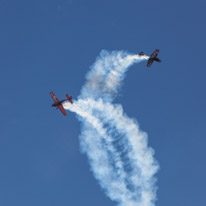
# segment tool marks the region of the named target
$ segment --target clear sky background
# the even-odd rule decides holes
[[[149,145],[155,149],[155,157],[160,164],[161,168],[157,175],[158,181],[157,206],[201,206],[206,205],[205,187],[206,183],[206,165],[205,161],[206,153],[205,147],[206,139],[205,123],[206,119],[206,98],[205,91],[206,87],[205,44],[206,29],[205,24],[206,16],[205,12],[206,4],[205,0],[175,0],[171,1],[163,0],[106,0],[102,1],[94,0],[0,0],[0,88],[1,94],[0,109],[0,206],[7,206],[80,206],[84,205],[95,206],[113,206],[117,204],[106,197],[90,171],[86,155],[80,154],[78,137],[80,133],[80,124],[73,113],[68,112],[68,116],[64,117],[61,113],[51,107],[52,101],[49,92],[53,90],[60,99],[64,98],[65,93],[69,93],[75,99],[80,93],[81,88],[85,80],[85,75],[102,49],[111,50],[126,50],[132,53],[143,51],[147,54],[151,54],[154,49],[159,48],[162,64],[154,63],[150,69],[146,68],[146,62],[133,65],[128,72],[120,95],[114,102],[122,104],[125,112],[130,116],[137,119],[142,130],[146,131],[149,136]]]

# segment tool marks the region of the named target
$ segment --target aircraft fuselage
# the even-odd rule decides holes
[[[66,101],[67,100],[63,100],[56,103],[54,103],[53,102],[52,107],[57,107],[62,104],[62,103]]]
[[[150,59],[152,59],[152,60],[157,62],[161,62],[161,60],[159,58],[155,57]]]

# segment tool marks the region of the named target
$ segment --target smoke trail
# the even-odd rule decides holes
[[[81,99],[90,98],[96,99],[103,98],[103,99],[108,101],[112,101],[115,96],[116,95],[124,77],[126,72],[131,65],[136,62],[136,63],[149,58],[148,56],[130,55],[127,52],[119,51],[120,52],[114,51],[110,53],[104,50],[100,53],[100,55],[96,60],[89,73],[87,74],[86,79],[87,80],[85,85],[83,86],[81,94],[79,98]]]
[[[125,52],[110,52],[102,51],[86,77],[86,84],[83,86],[81,94],[78,99],[73,105],[65,102],[64,107],[77,114],[79,119],[82,123],[82,129],[80,139],[80,144],[82,152],[86,153],[88,157],[92,172],[107,195],[121,206],[153,206],[156,198],[156,190],[154,174],[156,173],[159,167],[153,157],[154,151],[147,146],[147,135],[139,129],[137,122],[124,114],[121,105],[115,105],[111,103],[117,94],[122,82],[129,67],[133,64],[149,58],[146,56],[130,55]]]

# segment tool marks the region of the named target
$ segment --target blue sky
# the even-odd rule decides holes
[[[53,90],[59,98],[64,98],[65,93],[71,94],[74,98],[78,96],[85,79],[85,75],[102,49],[111,50],[126,50],[132,53],[143,51],[149,55],[156,48],[160,49],[161,64],[154,63],[150,69],[145,68],[146,62],[133,65],[128,72],[120,95],[114,102],[122,104],[125,112],[131,117],[136,118],[141,128],[149,134],[149,145],[155,149],[155,157],[158,161],[161,169],[158,173],[158,200],[155,205],[162,206],[171,206],[175,205],[186,206],[201,206],[206,204],[205,191],[206,177],[205,152],[205,131],[206,103],[205,90],[206,86],[205,55],[205,9],[206,4],[203,0],[191,1],[167,1],[107,0],[103,1],[87,0],[45,0],[27,1],[1,0],[0,5],[0,59],[1,73],[0,77],[1,99],[0,103],[1,113],[0,121],[1,125],[0,150],[0,206],[21,206],[52,206],[115,205],[103,192],[90,171],[86,156],[80,153],[78,137],[80,133],[80,125],[74,114],[68,112],[68,117],[63,117],[61,113],[51,108],[52,100],[48,93]]]

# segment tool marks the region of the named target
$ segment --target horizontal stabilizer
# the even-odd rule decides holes
[[[72,97],[73,96],[70,97],[67,93],[66,96],[68,100],[69,100],[71,104],[73,104]]]

